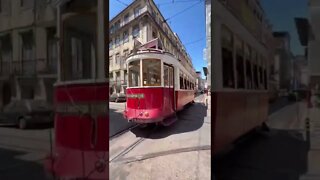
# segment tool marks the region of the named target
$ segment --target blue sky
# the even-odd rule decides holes
[[[204,77],[203,68],[207,66],[203,56],[203,50],[206,46],[205,35],[205,9],[204,0],[174,0],[176,3],[172,3],[173,0],[154,0],[161,12],[164,18],[168,18],[188,8],[189,9],[178,15],[169,20],[168,21],[169,25],[173,31],[178,34],[182,42],[185,46],[192,60],[195,69],[202,72],[202,76]],[[133,2],[133,0],[109,0],[110,9],[109,20],[110,20],[114,17],[122,10],[127,6],[123,4],[129,4]],[[189,7],[197,3],[199,3],[190,9]],[[195,43],[188,44],[192,42]],[[197,2],[203,1],[200,3]],[[121,1],[122,3],[118,2]]]
[[[263,7],[267,15],[267,17],[273,26],[273,31],[287,31],[290,33],[291,39],[291,50],[294,55],[302,54],[303,55],[304,54],[304,50],[300,43],[297,32],[296,26],[294,20],[295,17],[307,17],[308,15],[308,7],[307,0],[260,0]]]

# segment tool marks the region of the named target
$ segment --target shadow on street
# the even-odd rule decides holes
[[[38,162],[30,161],[26,161],[18,159],[17,156],[23,155],[26,153],[25,152],[9,150],[0,148],[0,179],[3,180],[22,180],[20,179],[29,180],[44,180],[46,179],[45,172],[42,165],[40,161]]]
[[[109,138],[117,133],[122,131],[134,125],[134,123],[129,122],[125,119],[124,118],[122,112],[116,112],[116,110],[110,108],[109,111]]]
[[[299,177],[306,172],[307,168],[308,150],[307,144],[303,139],[302,134],[296,131],[289,130],[275,130],[273,129],[269,132],[264,132],[260,131],[256,133],[248,139],[237,145],[235,145],[234,149],[225,154],[214,157],[212,168],[215,176],[217,180],[299,180]]]
[[[195,131],[201,128],[204,122],[204,118],[206,117],[207,109],[203,104],[199,103],[196,103],[192,105],[188,105],[185,109],[177,113],[178,119],[178,120],[171,125],[167,127],[160,126],[156,128],[156,130],[154,124],[149,127],[144,129],[140,129],[138,128],[132,129],[132,132],[138,137],[144,137],[150,139],[158,139],[165,138],[171,135],[176,134],[184,133],[188,132]],[[151,134],[153,135],[149,136],[149,134],[155,129],[156,132]]]

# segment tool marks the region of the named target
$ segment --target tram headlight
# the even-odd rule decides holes
[[[147,112],[144,113],[146,117],[149,117],[149,113]]]

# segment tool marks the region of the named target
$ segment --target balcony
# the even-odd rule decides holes
[[[33,60],[25,60],[19,61],[5,62],[1,62],[1,70],[0,74],[3,75],[11,75],[30,76],[44,74],[56,74],[57,72],[57,67],[55,63],[50,63],[45,59],[35,59]]]

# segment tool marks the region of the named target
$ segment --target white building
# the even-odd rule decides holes
[[[127,73],[125,61],[126,57],[132,52],[135,42],[139,42],[144,44],[158,37],[162,43],[162,48],[174,55],[179,59],[181,59],[183,64],[187,63],[192,65],[191,59],[177,34],[173,32],[158,8],[157,7],[153,0],[137,0],[134,1],[111,20],[109,24],[110,33],[109,38],[109,71],[110,89],[110,93],[116,93],[123,92],[127,83]]]
[[[311,88],[315,88],[317,84],[319,87],[320,83],[320,63],[319,59],[320,55],[320,30],[319,32],[320,24],[320,1],[316,0],[309,0],[309,20],[305,18],[296,18],[296,24],[301,44],[306,47],[307,64],[308,68],[309,80],[308,80],[310,89]]]
[[[57,66],[57,58],[55,34],[56,18],[55,12],[56,10],[51,1],[37,0],[0,0],[0,110],[13,99],[21,100],[22,99],[40,99],[53,102],[53,84],[56,80]]]

